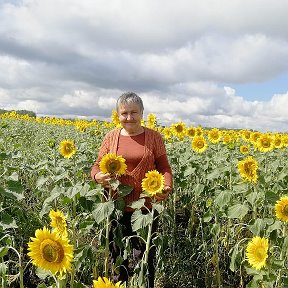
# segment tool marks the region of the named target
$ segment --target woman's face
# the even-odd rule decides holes
[[[135,103],[127,103],[129,104],[125,104],[119,105],[118,111],[119,117],[120,123],[121,121],[122,126],[127,132],[132,133],[137,133],[141,128],[141,122],[143,115],[143,111],[142,113],[140,106]]]

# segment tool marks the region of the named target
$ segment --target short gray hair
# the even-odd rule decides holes
[[[125,92],[127,93],[123,93],[118,99],[116,105],[116,110],[119,111],[119,106],[123,104],[125,104],[134,103],[138,105],[142,113],[144,111],[144,107],[143,102],[140,96],[133,92]]]

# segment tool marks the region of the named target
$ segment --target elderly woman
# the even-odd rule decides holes
[[[100,171],[99,164],[103,156],[108,153],[114,153],[125,158],[127,167],[125,175],[120,176],[119,180],[122,184],[132,186],[133,188],[132,192],[124,198],[125,204],[124,212],[122,218],[117,222],[124,226],[123,232],[123,236],[130,236],[136,234],[132,231],[131,222],[131,217],[133,210],[129,205],[134,201],[138,200],[142,190],[141,182],[145,177],[145,173],[152,170],[156,170],[164,175],[165,183],[163,192],[155,197],[160,201],[165,200],[172,190],[172,173],[170,165],[168,161],[164,142],[160,133],[151,129],[141,126],[144,108],[142,100],[138,95],[132,92],[121,94],[117,101],[116,108],[122,128],[117,128],[111,131],[105,136],[99,151],[98,157],[91,170],[91,177],[98,183],[106,187],[111,179],[109,174],[104,174]],[[154,279],[155,271],[154,267],[155,249],[152,249],[149,255],[148,265],[149,279],[149,287],[154,287]],[[140,258],[145,250],[145,246],[137,238],[133,237],[131,242],[134,252]],[[128,264],[125,260],[121,267],[117,281],[128,281]],[[113,262],[115,262],[117,257],[121,252],[111,238],[112,243],[110,248]],[[145,207],[151,208],[150,198],[146,198]],[[156,222],[152,230],[157,230]],[[113,230],[110,236],[113,237]]]

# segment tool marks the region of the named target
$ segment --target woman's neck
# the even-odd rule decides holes
[[[128,131],[123,128],[121,130],[120,134],[124,136],[135,136],[140,134],[144,132],[144,127],[140,126],[142,127],[138,127],[140,128],[134,131]]]

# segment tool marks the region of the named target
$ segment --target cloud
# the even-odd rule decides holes
[[[135,91],[141,95],[145,103],[145,113],[155,112],[164,124],[180,120],[196,125],[237,128],[243,128],[284,130],[287,119],[284,109],[287,105],[287,94],[271,94],[269,101],[248,101],[233,88],[235,84],[259,83],[276,78],[288,70],[288,45],[287,18],[288,1],[284,0],[273,1],[269,0],[220,0],[196,1],[182,0],[177,2],[170,0],[121,0],[89,0],[83,1],[69,0],[30,0],[8,1],[3,0],[0,5],[0,64],[3,68],[0,72],[0,107],[8,109],[28,109],[42,115],[49,115],[108,118],[117,98],[124,91]]]

